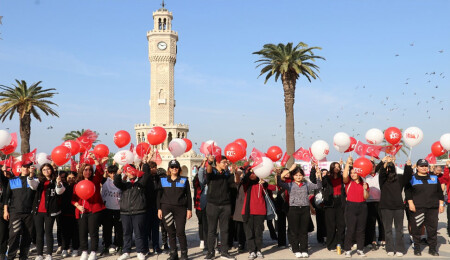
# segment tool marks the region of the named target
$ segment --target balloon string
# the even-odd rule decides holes
[[[83,200],[83,210],[85,205],[85,200]],[[82,219],[83,215],[84,212],[81,213],[81,217]]]
[[[408,160],[412,159],[411,158],[412,148],[414,147],[410,146],[410,148]]]

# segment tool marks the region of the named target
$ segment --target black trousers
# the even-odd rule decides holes
[[[196,215],[198,220],[199,234],[199,238],[201,241],[205,241],[205,244],[207,244],[207,229],[208,231],[207,222],[206,209],[204,210],[196,210]]]
[[[311,216],[310,215],[310,206],[304,206],[300,207],[298,206],[290,206],[287,217],[289,226],[288,233],[288,238],[290,243],[292,247],[292,251],[295,253],[300,252],[307,252],[308,246],[308,230]]]
[[[46,254],[52,255],[53,251],[53,245],[54,241],[53,234],[53,227],[55,220],[56,216],[51,216],[46,213],[37,213],[34,217],[34,223],[36,231],[36,243],[37,255],[43,255],[44,239],[44,235],[45,233],[46,250]]]
[[[8,244],[9,228],[8,229],[9,222],[3,219],[3,210],[0,210],[0,215],[1,213],[0,220],[0,256],[6,254]]]
[[[152,247],[154,251],[155,251],[160,248],[159,239],[159,233],[160,221],[157,215],[157,211],[156,207],[150,206],[147,211],[146,216],[146,232],[144,240],[144,251],[149,251],[149,242],[151,239],[152,243]]]
[[[135,244],[137,253],[145,253],[145,245],[144,240],[147,232],[145,231],[146,225],[145,223],[146,219],[146,213],[141,213],[143,214],[129,215],[121,214],[121,218],[123,227],[123,234],[124,238],[123,253],[131,253],[132,241],[133,232],[134,234]]]
[[[220,227],[221,249],[222,253],[228,253],[229,248],[228,245],[228,234],[229,224],[231,213],[231,205],[216,205],[209,203],[207,203],[206,209],[208,225],[208,251],[213,253],[216,241],[216,235],[218,222]]]
[[[246,242],[246,238],[244,226],[244,223],[239,221],[235,221],[235,230],[236,234],[235,235],[238,242],[241,247],[245,246]]]
[[[396,252],[405,253],[405,246],[403,240],[403,226],[404,210],[402,209],[393,210],[389,209],[381,209],[381,214],[383,221],[386,243],[386,252]],[[392,225],[394,222],[395,234],[395,244],[394,242],[392,230]]]
[[[326,240],[323,239],[327,236],[326,230],[325,213],[325,212],[323,208],[321,207],[317,207],[315,208],[316,212],[316,219],[317,231],[316,235],[318,243],[322,243]]]
[[[245,232],[247,246],[249,253],[254,252],[261,251],[263,247],[263,235],[264,227],[265,215],[249,215],[247,220],[244,224],[244,228]]]
[[[347,201],[345,211],[345,219],[347,230],[346,228],[347,234],[346,232],[345,239],[344,250],[348,251],[351,250],[352,245],[354,241],[356,241],[358,250],[363,250],[364,246],[365,228],[366,228],[367,214],[368,214],[366,202],[351,202]]]
[[[168,236],[167,231],[165,227],[163,222],[161,220],[160,222],[161,234],[161,238],[163,245],[167,244],[168,243],[167,239],[168,241]]]
[[[118,247],[123,247],[123,229],[120,214],[120,210],[117,210],[105,209],[103,214],[103,238],[104,248],[108,248],[113,244],[112,239],[112,231],[114,227],[114,245]]]
[[[60,214],[56,216],[55,221],[56,219],[57,231],[57,243],[58,247],[61,246],[62,246],[62,231],[63,227],[62,229],[61,216],[63,214]]]
[[[450,204],[447,204],[447,233],[450,237]]]
[[[103,211],[93,213],[86,213],[82,214],[78,220],[80,247],[79,249],[82,251],[88,251],[88,233],[91,240],[91,246],[90,251],[95,253],[98,249],[99,237],[99,227],[101,219],[103,215]]]
[[[415,247],[420,249],[420,245],[421,229],[424,224],[427,232],[427,239],[429,246],[429,250],[436,250],[437,242],[437,233],[439,208],[416,208],[416,212],[410,212],[411,214],[410,218],[411,230],[415,246]]]
[[[161,204],[161,208],[163,217],[162,220],[164,224],[168,234],[169,238],[169,245],[171,250],[176,249],[176,239],[178,238],[179,244],[180,242],[180,247],[181,251],[187,251],[187,240],[185,230],[187,210],[185,206],[177,206],[165,204]]]
[[[80,245],[78,223],[74,216],[60,216],[61,226],[65,228],[62,228],[62,249],[65,250],[69,250],[71,244],[73,250],[78,250]]]
[[[366,226],[365,237],[365,245],[368,245],[372,243],[377,241],[376,232],[376,224],[378,224],[378,241],[385,241],[385,233],[383,224],[382,220],[382,216],[381,212],[379,208],[379,202],[367,202],[367,206],[368,210]]]
[[[10,260],[14,259],[20,246],[20,255],[19,259],[27,259],[31,241],[34,226],[32,214],[10,214],[9,232],[9,236],[8,245],[9,246],[7,259]]]
[[[276,223],[277,233],[278,242],[278,246],[285,246],[287,245],[286,234],[286,215],[284,211],[282,210],[278,210],[277,213],[278,219]]]
[[[336,249],[336,247],[339,243],[342,247],[344,243],[345,232],[345,228],[344,207],[341,197],[333,198],[333,207],[324,207],[325,214],[326,230],[327,237],[326,241],[327,245],[327,249],[330,250]]]

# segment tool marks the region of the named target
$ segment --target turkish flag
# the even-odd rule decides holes
[[[364,157],[366,154],[366,145],[360,141],[357,141],[357,142],[354,149],[355,153],[356,153],[361,156]]]
[[[76,172],[77,172],[77,164],[75,160],[71,159],[71,171]]]
[[[293,157],[298,160],[307,161],[305,162],[310,162],[312,156],[310,151],[301,147],[293,154]]]
[[[135,168],[128,164],[126,164],[123,168],[123,169],[125,173],[129,173],[137,177],[142,177],[144,173],[143,172],[136,169]]]
[[[262,157],[265,157],[264,153],[263,153],[255,148],[254,147],[249,157],[249,159],[253,161],[252,167],[255,167],[263,162]]]
[[[424,159],[427,160],[429,164],[436,164],[436,157],[432,154],[434,153],[431,153]]]
[[[81,136],[76,139],[76,140],[79,144],[85,148],[85,150],[89,150],[94,142],[96,141],[98,136],[94,131],[87,129]]]
[[[134,150],[134,145],[135,144],[131,143],[130,148],[130,152],[132,152],[133,154]]]
[[[80,164],[84,164],[83,163],[87,164],[91,164],[91,165],[95,163],[93,159],[89,156],[89,151],[85,151],[87,152],[84,152],[82,156],[80,156]]]
[[[372,145],[366,145],[366,154],[368,155],[376,158],[379,159],[379,155],[383,148],[382,146]]]
[[[23,164],[27,164],[31,163],[34,164],[36,160],[36,149],[37,151],[36,147],[32,152],[24,154],[23,156],[22,154],[22,160]]]
[[[388,154],[395,156],[402,147],[402,145],[396,144],[397,145],[392,145],[383,147],[382,150],[383,151]]]
[[[155,152],[150,160],[155,162],[158,166],[162,163],[162,159],[160,154],[158,150],[156,149],[155,148]]]
[[[280,164],[281,164],[282,167],[284,167],[289,159],[290,159],[290,155],[287,154],[287,152],[285,152]]]
[[[9,156],[9,158],[3,161],[0,161],[0,165],[5,165],[7,168],[7,170],[11,170],[12,167],[14,162],[14,158],[13,156]]]
[[[213,144],[215,143],[213,142],[207,147],[207,151],[209,154],[214,156],[217,162],[219,160],[220,162],[220,157],[222,153],[222,151],[220,147]]]

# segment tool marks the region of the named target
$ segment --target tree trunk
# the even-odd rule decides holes
[[[30,113],[25,113],[24,117],[20,119],[20,126],[21,146],[21,152],[22,154],[29,153],[30,151],[30,145],[29,140],[30,142],[31,124],[31,117]]]
[[[292,77],[289,72],[282,75],[282,81],[283,85],[285,106],[286,126],[285,128],[286,132],[286,150],[287,154],[291,155],[291,157],[288,161],[286,165],[288,168],[294,163],[294,159],[292,155],[295,151],[295,139],[294,132],[295,134],[294,119],[294,113],[295,91],[295,87],[296,81],[295,77]]]

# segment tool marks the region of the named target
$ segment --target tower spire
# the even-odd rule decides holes
[[[162,4],[161,5],[164,10],[165,6],[164,0],[162,0]]]

